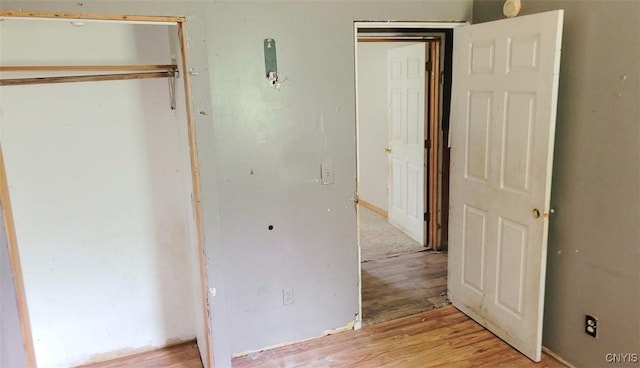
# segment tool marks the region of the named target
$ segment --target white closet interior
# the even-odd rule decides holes
[[[144,73],[149,71],[92,70],[86,66],[107,65],[177,65],[178,79],[172,77],[52,83],[21,85],[0,85],[0,144],[3,153],[37,366],[45,367],[68,366],[111,358],[195,338],[203,345],[206,332],[204,319],[197,228],[194,208],[188,124],[185,105],[178,25],[38,19],[4,18],[0,23],[0,66],[85,66],[76,70],[65,69],[0,71],[0,79],[10,79]]]

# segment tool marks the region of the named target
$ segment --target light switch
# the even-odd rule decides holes
[[[325,185],[334,184],[334,175],[333,160],[326,160],[321,163],[321,172],[322,184]]]

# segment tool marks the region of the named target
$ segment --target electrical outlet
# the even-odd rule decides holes
[[[294,298],[293,289],[291,288],[286,288],[282,290],[283,292],[283,305],[287,305],[294,304]]]
[[[589,315],[585,315],[585,333],[595,338],[597,337],[597,328],[598,320],[596,317]]]

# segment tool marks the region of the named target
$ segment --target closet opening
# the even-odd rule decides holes
[[[12,273],[15,283],[26,366],[72,366],[102,361],[196,339],[205,368],[213,361],[208,317],[199,180],[184,29],[185,18],[108,15],[1,13],[0,34],[3,51],[0,57],[0,199]]]

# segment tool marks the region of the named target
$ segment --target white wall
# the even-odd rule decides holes
[[[22,339],[22,335],[18,310],[16,291],[9,258],[7,239],[4,226],[3,217],[3,212],[0,207],[0,367],[22,367],[26,366],[26,357]]]
[[[358,46],[358,81],[359,145],[358,149],[359,159],[358,174],[360,199],[376,206],[384,210],[388,210],[388,199],[387,195],[389,166],[388,155],[383,149],[389,145],[389,131],[387,111],[387,66],[386,56],[388,50],[412,44],[401,42],[379,42],[374,43],[360,42]]]
[[[187,149],[184,110],[171,111],[167,79],[136,80],[4,87],[0,88],[0,141],[4,153],[22,263],[37,363],[41,367],[61,367],[110,357],[195,337],[194,265],[192,261],[193,218],[190,202],[190,170],[185,164]],[[90,24],[77,28],[64,21],[55,22],[6,20],[0,23],[1,64],[53,64],[170,63],[169,36],[166,26]]]

